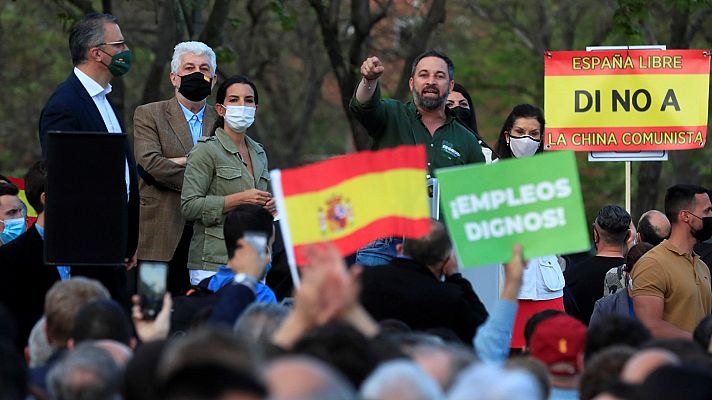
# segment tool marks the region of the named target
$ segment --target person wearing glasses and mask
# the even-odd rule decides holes
[[[68,78],[55,89],[42,110],[39,123],[39,137],[44,158],[47,154],[46,140],[48,131],[74,131],[119,133],[126,132],[119,113],[107,97],[112,90],[111,79],[125,75],[130,69],[132,60],[131,52],[124,39],[116,17],[108,14],[92,13],[87,15],[72,28],[69,37],[69,48],[74,69]],[[99,268],[88,266],[72,267],[72,276],[80,275],[99,280],[110,292],[112,297],[128,308],[130,304],[127,289],[126,270],[135,267],[138,236],[139,197],[136,167],[130,143],[126,139],[125,148],[124,176],[127,194],[126,198],[127,214],[126,265],[112,268]],[[66,212],[75,212],[74,208]]]
[[[189,41],[176,44],[171,62],[170,80],[176,94],[171,99],[147,104],[137,107],[134,114],[134,149],[141,179],[139,186],[141,200],[138,260],[167,262],[169,266],[167,288],[173,294],[184,294],[190,287],[186,268],[189,244],[192,237],[192,224],[187,224],[180,212],[180,198],[188,152],[194,147],[200,137],[212,135],[217,115],[213,107],[206,103],[216,81],[216,56],[213,50],[203,42]]]
[[[227,252],[224,241],[223,226],[227,213],[241,204],[253,204],[263,207],[275,216],[276,206],[271,194],[267,192],[269,180],[267,157],[263,147],[247,135],[248,128],[253,124],[258,106],[258,93],[254,84],[246,76],[236,75],[223,82],[217,90],[215,110],[219,116],[215,124],[214,136],[199,138],[198,143],[188,155],[181,197],[181,211],[186,221],[193,222],[193,236],[189,247],[188,264],[191,284],[196,285],[202,280],[215,274],[219,267],[227,264]]]
[[[564,311],[563,294],[565,282],[562,270],[556,255],[532,258],[523,272],[522,283],[518,298],[519,305],[513,329],[511,347],[517,349],[525,348],[524,329],[527,320],[533,315],[546,309],[551,309]],[[496,150],[500,160],[511,158],[523,158],[532,156],[543,151],[543,135],[545,123],[542,111],[538,107],[528,104],[521,104],[515,106],[505,121],[500,133],[497,143]]]

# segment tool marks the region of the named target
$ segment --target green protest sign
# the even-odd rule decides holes
[[[590,247],[575,157],[573,151],[558,151],[545,153],[522,159],[510,159],[487,165],[483,164],[442,169],[435,171],[440,185],[441,209],[460,261],[466,267],[487,265],[509,261],[514,243],[522,243],[525,259],[541,256],[582,251]]]

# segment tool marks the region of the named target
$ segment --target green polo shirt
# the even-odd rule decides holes
[[[359,103],[354,94],[350,102],[350,110],[363,125],[374,140],[373,150],[377,150],[402,145],[424,144],[426,146],[429,174],[434,176],[433,171],[440,168],[485,162],[481,147],[476,138],[469,130],[456,121],[454,117],[448,114],[445,124],[440,126],[432,136],[421,120],[421,116],[413,102],[404,103],[391,99],[381,99],[380,85],[378,85],[371,100],[363,104]]]

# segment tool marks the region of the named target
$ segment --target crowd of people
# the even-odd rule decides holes
[[[298,287],[292,285],[268,175],[268,150],[248,135],[258,111],[258,88],[248,77],[236,74],[218,85],[214,106],[207,101],[217,83],[216,54],[201,42],[185,42],[175,45],[169,77],[176,94],[170,99],[140,106],[135,110],[132,140],[125,143],[126,225],[115,232],[126,235],[125,264],[108,267],[46,265],[44,254],[47,188],[47,164],[40,159],[24,175],[25,198],[38,217],[28,227],[26,207],[15,184],[0,175],[0,267],[3,271],[0,294],[0,399],[160,399],[471,400],[527,399],[712,399],[712,290],[709,267],[712,256],[712,191],[692,184],[677,183],[666,191],[663,211],[646,210],[635,225],[628,211],[613,203],[600,209],[591,224],[595,253],[552,255],[524,261],[520,245],[513,247],[511,261],[500,266],[503,278],[499,299],[487,309],[461,271],[444,221],[431,220],[429,232],[421,238],[383,237],[345,258],[329,243],[307,247]],[[467,89],[455,83],[455,65],[445,54],[431,49],[413,60],[410,82],[412,102],[382,99],[379,81],[386,68],[377,56],[365,59],[349,109],[371,134],[374,150],[415,143],[427,148],[427,177],[434,177],[438,168],[535,156],[543,151],[543,111],[530,104],[516,105],[504,123],[495,146],[489,146],[478,132],[474,105]],[[91,13],[73,27],[68,40],[74,69],[48,100],[40,116],[39,133],[44,156],[53,150],[46,139],[50,131],[119,133],[127,131],[108,97],[112,78],[130,71],[132,57],[115,16]],[[156,316],[147,315],[145,299],[135,294],[136,272],[146,262],[167,264],[167,290]],[[265,237],[264,244],[254,244],[253,236]]]

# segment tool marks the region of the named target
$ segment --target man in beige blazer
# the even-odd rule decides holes
[[[136,108],[134,116],[134,149],[140,177],[140,217],[138,255],[139,261],[160,261],[169,263],[168,290],[175,295],[184,294],[190,286],[187,265],[188,248],[192,235],[192,226],[187,225],[180,212],[180,198],[187,155],[201,136],[211,136],[217,115],[212,106],[207,105],[207,99],[216,81],[216,56],[211,48],[200,42],[183,42],[176,45],[171,63],[170,80],[175,89],[175,95],[172,99],[143,105]]]

